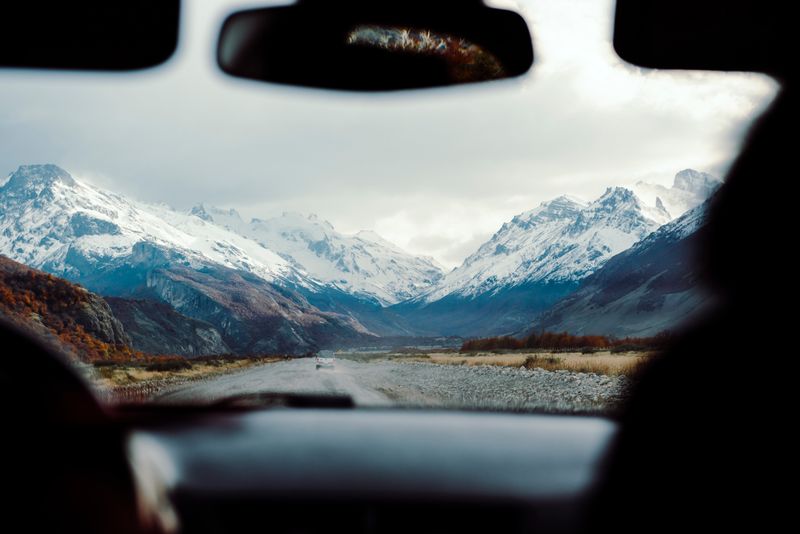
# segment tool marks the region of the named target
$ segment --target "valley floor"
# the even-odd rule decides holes
[[[316,369],[314,359],[296,359],[255,366],[195,382],[175,385],[154,395],[153,401],[164,403],[212,402],[226,397],[259,393],[304,393],[349,395],[358,406],[383,407],[394,406],[586,413],[605,413],[613,411],[625,398],[630,381],[626,376],[575,372],[562,369],[553,371],[522,366],[486,365],[453,365],[449,363],[430,363],[415,357],[392,358],[386,354],[378,355],[352,353],[339,355],[334,369]]]
[[[646,352],[635,352],[613,353],[607,350],[590,353],[574,352],[558,352],[522,350],[510,351],[462,353],[448,352],[426,352],[418,354],[389,354],[390,358],[397,361],[406,361],[425,362],[444,365],[496,366],[532,369],[538,368],[550,371],[564,370],[579,373],[592,373],[612,376],[621,375],[631,377],[635,375],[639,368],[648,361],[650,354]]]
[[[207,358],[192,360],[169,360],[160,363],[152,362],[109,363],[109,365],[93,366],[85,363],[81,367],[86,377],[95,387],[95,391],[100,398],[111,404],[147,402],[162,392],[196,382],[216,378],[227,374],[273,363],[285,359],[277,357],[262,357],[258,358]]]

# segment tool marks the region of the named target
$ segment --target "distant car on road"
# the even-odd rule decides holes
[[[318,370],[321,368],[335,368],[335,357],[333,351],[323,350],[315,357],[316,369]]]

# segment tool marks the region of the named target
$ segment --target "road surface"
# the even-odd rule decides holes
[[[389,360],[363,361],[337,359],[335,368],[315,370],[314,358],[302,358],[258,366],[182,386],[161,394],[156,402],[207,403],[227,397],[260,393],[304,393],[349,395],[356,405],[371,406],[407,405],[433,407],[461,407],[512,410],[541,410],[550,411],[605,412],[617,405],[624,396],[627,385],[625,378],[559,371],[488,366],[459,366],[401,362]]]
[[[390,405],[394,402],[385,394],[377,390],[380,384],[375,382],[375,368],[372,364],[338,360],[333,369],[324,368],[317,370],[313,358],[303,358],[278,362],[252,368],[193,384],[161,395],[158,400],[184,402],[207,402],[230,396],[265,392],[330,394],[349,395],[357,405]]]

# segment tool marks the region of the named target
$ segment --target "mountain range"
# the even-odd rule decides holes
[[[610,258],[628,248],[658,228],[659,222],[669,220],[665,211],[645,206],[632,191],[619,187],[610,188],[598,199],[590,203],[563,196],[544,203],[532,210],[518,215],[508,222],[461,265],[448,274],[429,292],[404,304],[402,311],[420,328],[452,328],[451,333],[463,335],[489,335],[500,332],[513,332],[528,325],[535,315],[576,289],[581,280],[595,271]]]
[[[577,335],[601,332],[620,337],[643,337],[652,336],[675,327],[680,321],[691,321],[700,317],[714,305],[712,294],[703,288],[702,273],[698,269],[704,233],[704,225],[711,198],[676,219],[664,225],[628,249],[610,259],[599,269],[584,279],[578,289],[535,318],[533,330],[552,331],[568,331]]]
[[[414,256],[370,231],[345,236],[319,217],[287,213],[275,218],[245,220],[235,211],[201,204],[187,212],[135,201],[84,182],[55,165],[25,165],[14,171],[0,188],[0,253],[24,264],[80,284],[106,297],[138,350],[176,352],[191,355],[221,352],[303,352],[325,346],[367,343],[379,336],[461,335],[468,336],[510,333],[538,324],[584,332],[603,326],[605,334],[616,334],[608,312],[605,323],[587,319],[578,324],[563,317],[584,317],[573,308],[581,306],[579,296],[604,290],[612,265],[618,274],[646,256],[642,250],[669,242],[665,233],[690,213],[697,221],[720,182],[709,175],[688,169],[677,174],[672,188],[639,183],[631,189],[612,187],[593,202],[562,196],[512,218],[458,267],[447,274],[432,258]],[[679,317],[665,303],[657,327],[673,327]],[[697,280],[689,278],[685,290],[692,296]],[[647,317],[640,317],[638,331],[646,329]],[[680,249],[681,258],[689,254],[689,245]],[[688,261],[668,268],[684,268]],[[656,195],[649,203],[641,198]],[[695,302],[688,296],[680,302]]]
[[[330,223],[312,214],[308,217],[295,213],[285,213],[281,216],[263,220],[255,218],[246,223],[235,210],[222,210],[200,204],[189,212],[206,221],[213,222],[246,237],[275,252],[294,266],[325,285],[384,306],[389,306],[416,296],[439,282],[444,275],[443,268],[431,258],[413,256],[371,231],[362,231],[350,237],[336,231]]]

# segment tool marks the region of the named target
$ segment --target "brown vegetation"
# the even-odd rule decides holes
[[[482,366],[482,365],[555,371],[562,370],[581,373],[592,373],[613,376],[620,375],[634,377],[651,358],[651,352],[635,352],[615,353],[609,350],[590,353],[573,352],[519,351],[503,353],[480,352],[464,354],[433,352],[427,354],[405,355],[398,354],[388,355],[391,360],[401,362],[419,362],[448,365]]]
[[[523,338],[517,338],[509,336],[470,339],[463,343],[460,352],[470,352],[487,351],[541,349],[554,351],[569,350],[577,350],[588,353],[597,350],[609,349],[613,352],[652,350],[657,349],[665,345],[669,339],[669,333],[663,333],[652,337],[638,338],[625,338],[617,339],[599,335],[576,336],[565,332],[558,333],[548,332],[543,332],[539,334],[533,333]]]
[[[102,341],[85,330],[84,326],[75,321],[80,307],[89,304],[90,293],[81,287],[49,274],[28,268],[4,258],[0,258],[0,314],[19,326],[36,334],[49,334],[48,337],[72,356],[85,361],[108,360],[124,361],[138,358],[142,355],[125,345],[115,345]]]
[[[608,352],[603,354],[586,355],[570,353],[544,356],[539,354],[527,356],[523,363],[523,367],[530,369],[538,368],[551,371],[563,370],[581,373],[591,373],[609,375],[623,375],[631,377],[635,376],[650,359],[650,355],[646,353],[613,354]]]
[[[46,273],[32,269],[0,256],[0,317],[63,351],[70,357],[93,364],[89,369],[87,378],[98,388],[98,394],[112,402],[133,402],[147,400],[166,388],[189,381],[198,380],[256,365],[280,361],[284,357],[271,355],[243,356],[222,355],[195,358],[190,360],[182,356],[170,355],[153,355],[134,350],[125,344],[114,344],[103,341],[78,322],[82,313],[88,308],[96,308],[101,299],[80,286]]]
[[[166,390],[183,384],[245,369],[249,367],[282,361],[287,358],[275,356],[243,357],[227,356],[223,357],[203,357],[190,360],[178,357],[149,357],[144,361],[125,362],[99,361],[94,363],[94,374],[91,378],[101,397],[112,404],[147,402]]]
[[[124,344],[114,344],[103,341],[79,323],[78,319],[82,309],[101,299],[82,287],[57,277],[28,267],[0,256],[0,316],[36,336],[53,343],[69,355],[85,362],[93,363],[95,368],[112,367],[118,364],[144,368],[154,372],[172,372],[188,370],[194,366],[205,365],[212,367],[226,366],[235,361],[262,360],[269,357],[264,355],[248,356],[223,355],[195,358],[190,363],[184,356],[172,355],[154,355],[137,351]]]

